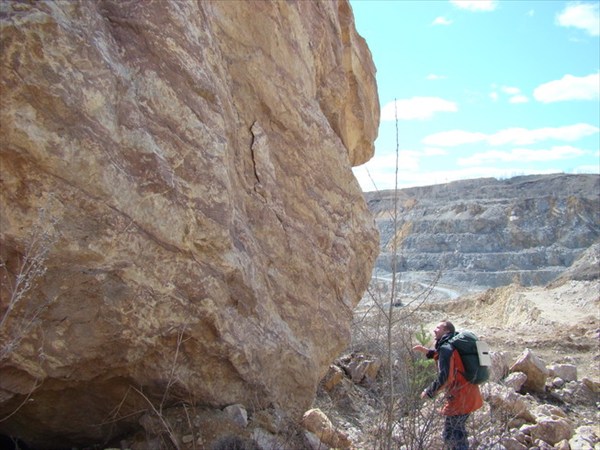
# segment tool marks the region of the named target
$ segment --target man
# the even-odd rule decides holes
[[[423,353],[429,358],[436,359],[438,371],[438,378],[428,386],[421,394],[421,398],[434,398],[441,390],[445,391],[445,403],[440,413],[445,416],[444,432],[443,437],[447,448],[453,450],[468,450],[468,443],[466,427],[466,422],[470,413],[480,408],[484,404],[478,386],[467,381],[464,376],[464,367],[458,351],[447,342],[456,334],[454,325],[445,319],[437,325],[433,331],[435,338],[435,349],[429,349],[421,345],[417,345],[412,349]]]

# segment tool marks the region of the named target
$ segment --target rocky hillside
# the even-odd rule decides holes
[[[469,448],[475,450],[520,450],[535,449],[594,450],[600,448],[600,424],[598,420],[598,405],[600,401],[599,343],[600,337],[600,280],[574,280],[566,276],[549,287],[511,285],[488,290],[453,300],[416,303],[393,309],[393,325],[388,332],[385,308],[374,308],[356,315],[353,346],[336,360],[322,384],[317,404],[353,442],[352,449],[382,448],[388,404],[387,395],[390,377],[394,377],[394,392],[397,397],[392,430],[392,448],[442,449],[443,420],[438,413],[440,403],[420,400],[419,394],[425,385],[421,365],[413,366],[410,362],[422,360],[422,355],[410,352],[421,326],[429,333],[442,318],[450,318],[458,329],[473,331],[490,345],[492,360],[490,381],[481,386],[485,404],[469,418]],[[395,360],[392,375],[387,369],[386,333],[392,333],[390,352]],[[596,269],[600,254],[595,250]],[[591,259],[579,259],[581,266]]]
[[[103,443],[125,432],[140,429],[140,417],[161,420],[155,413],[181,401],[211,409],[238,403],[256,413],[266,408],[280,415],[298,419],[311,404],[319,380],[349,339],[352,311],[368,283],[378,248],[377,232],[351,168],[371,158],[379,121],[374,65],[365,42],[357,33],[348,0],[321,2],[206,1],[50,1],[26,2],[7,0],[0,4],[0,90],[2,94],[0,154],[0,434],[18,437],[35,448],[66,448]]]
[[[381,253],[375,265],[380,273],[391,272],[394,246],[397,246],[397,268],[407,279],[430,280],[437,271],[441,273],[440,283],[457,287],[460,293],[472,288],[479,289],[507,285],[515,281],[525,286],[544,285],[563,273],[585,251],[600,239],[600,175],[550,175],[524,176],[504,180],[490,179],[477,179],[432,186],[403,189],[397,193],[397,221],[394,227],[394,191],[370,192],[365,194],[370,210],[374,213],[381,236]],[[598,276],[593,270],[585,276],[590,277]]]

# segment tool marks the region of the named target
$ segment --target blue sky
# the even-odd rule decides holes
[[[398,187],[438,184],[456,180],[484,177],[506,178],[518,175],[548,173],[600,173],[600,91],[599,1],[525,0],[350,0],[359,34],[366,40],[374,59],[382,115],[374,156],[368,163],[353,169],[364,191],[392,189],[395,183],[396,147],[399,151]],[[396,136],[396,117],[398,117],[398,146]]]

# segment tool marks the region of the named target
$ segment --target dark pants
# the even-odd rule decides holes
[[[466,415],[446,416],[444,428],[444,441],[447,449],[452,450],[468,450],[468,443],[466,427],[466,422],[470,414],[464,414]]]

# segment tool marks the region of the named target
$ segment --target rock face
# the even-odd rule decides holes
[[[403,189],[398,192],[398,214],[397,231],[394,231],[393,211],[394,191],[370,192],[366,194],[369,207],[374,214],[381,234],[382,252],[376,264],[379,269],[391,272],[393,243],[398,242],[397,270],[410,274],[442,272],[441,282],[452,285],[463,284],[485,288],[504,286],[516,281],[524,286],[545,285],[560,275],[600,240],[600,176],[555,174],[517,177],[505,180],[487,179],[466,180],[440,185]],[[582,279],[597,279],[598,275],[597,251],[588,254],[585,265],[587,272],[579,271]],[[593,254],[597,264],[587,264]]]
[[[317,384],[348,340],[352,310],[368,283],[378,248],[378,233],[350,168],[371,158],[380,115],[372,59],[365,42],[357,35],[348,1],[326,2],[192,2],[99,0],[76,2],[1,2],[1,121],[0,238],[2,262],[2,358],[0,370],[0,418],[0,433],[18,436],[36,447],[67,446],[96,442],[127,430],[141,409],[183,401],[204,405],[241,404],[250,409],[273,406],[299,418],[311,404]],[[26,291],[13,289],[33,236],[43,245],[32,250],[40,273],[28,272],[32,286]]]

